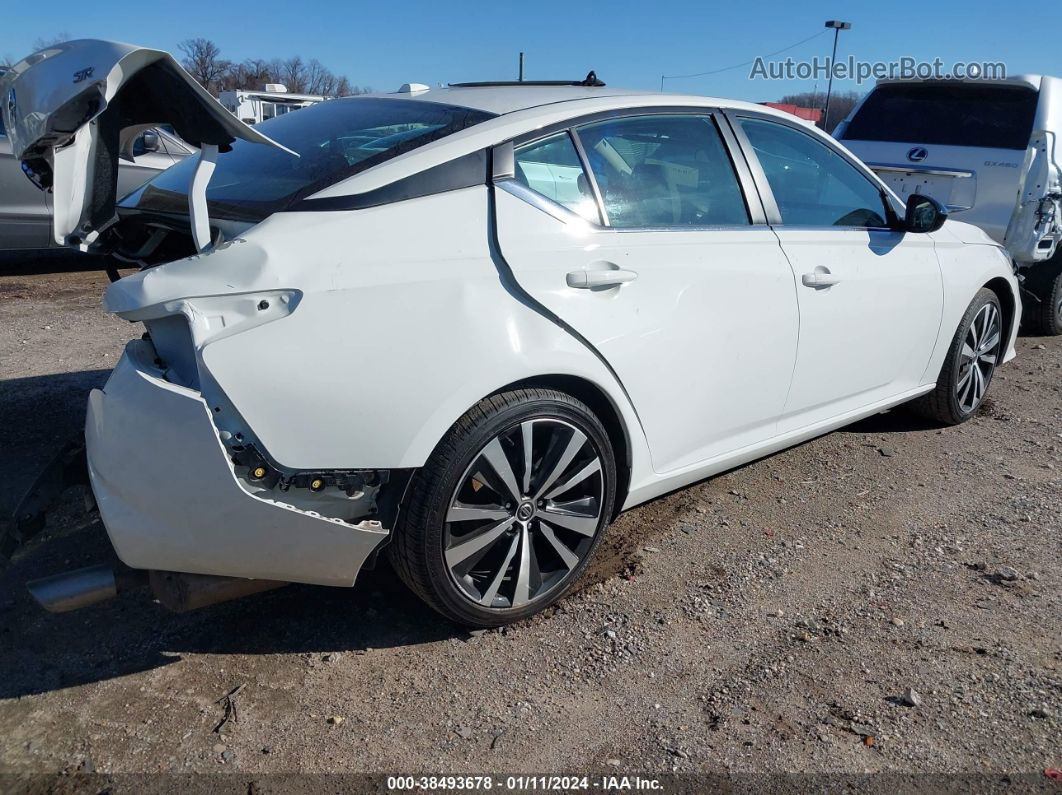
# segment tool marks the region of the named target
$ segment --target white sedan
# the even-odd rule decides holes
[[[1011,261],[982,231],[950,220],[934,200],[912,195],[905,206],[874,174],[832,139],[784,114],[741,101],[612,90],[595,78],[560,84],[467,84],[329,101],[248,129],[192,83],[164,53],[101,42],[75,42],[5,77],[7,126],[28,172],[56,189],[56,236],[82,248],[114,252],[144,268],[109,287],[105,309],[146,328],[89,403],[86,432],[90,483],[118,557],[135,569],[347,587],[383,551],[401,578],[433,608],[462,625],[495,626],[527,617],[556,601],[576,583],[612,518],[626,508],[908,401],[942,424],[962,423],[978,410],[997,366],[1013,357],[1020,303]],[[93,176],[116,135],[118,107],[124,124],[168,123],[202,151],[115,204]],[[71,133],[64,120],[94,119]]]

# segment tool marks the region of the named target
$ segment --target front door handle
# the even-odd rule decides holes
[[[637,278],[638,274],[633,271],[618,269],[598,269],[596,270],[578,270],[567,273],[566,282],[569,287],[580,289],[588,289],[617,286],[631,282]]]
[[[802,274],[802,285],[816,289],[823,289],[835,285],[840,281],[839,277],[831,273],[827,268],[820,266],[813,272]]]

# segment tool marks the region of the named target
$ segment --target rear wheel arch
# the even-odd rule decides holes
[[[522,388],[546,388],[565,393],[585,403],[594,413],[605,427],[615,457],[617,481],[615,492],[615,503],[612,514],[614,520],[627,498],[632,472],[632,449],[630,433],[620,411],[611,397],[601,386],[580,376],[554,374],[530,377],[504,386],[492,393],[496,394]]]
[[[426,464],[414,474],[404,512],[386,550],[397,575],[425,602],[450,619],[467,626],[492,627],[529,617],[561,598],[579,579],[610,521],[609,506],[616,503],[615,485],[618,481],[609,433],[596,411],[570,393],[540,386],[519,386],[494,391],[469,409],[440,441]],[[541,492],[555,482],[564,483],[563,490],[599,479],[596,507],[591,514],[569,507],[575,503],[552,505],[551,494]],[[546,468],[529,469],[534,449],[559,452],[554,438],[541,439],[539,430],[528,430],[533,422],[538,429],[556,426],[567,437],[560,440],[567,449]],[[452,544],[453,523],[474,522],[482,523]],[[551,585],[542,576],[541,561],[555,558],[547,574],[562,576]],[[495,557],[479,570],[455,570],[467,561],[475,568],[485,555]],[[504,436],[509,447],[523,453],[515,458],[498,444]],[[473,492],[488,488],[487,502],[479,502]],[[481,459],[485,459],[483,475],[472,467]],[[497,601],[507,587],[509,603]],[[570,481],[555,481],[563,470]],[[584,548],[577,550],[571,543],[573,536]],[[535,520],[539,510],[548,521]],[[511,544],[506,555],[499,544]],[[570,537],[564,540],[560,529],[566,529]],[[593,520],[593,533],[584,523]],[[451,562],[449,552],[461,555]]]

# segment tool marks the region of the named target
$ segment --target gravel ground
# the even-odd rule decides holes
[[[901,411],[882,415],[629,511],[614,525],[583,588],[555,609],[516,627],[469,635],[429,613],[385,568],[365,574],[353,590],[297,586],[180,616],[168,614],[140,592],[72,614],[50,615],[36,608],[22,586],[25,580],[110,557],[102,526],[85,522],[71,493],[43,536],[19,554],[0,578],[0,771],[23,773],[239,772],[251,776],[281,772],[570,772],[595,770],[674,772],[871,772],[978,773],[1046,783],[1045,769],[1062,767],[1059,743],[1062,704],[1059,511],[1062,506],[1062,339],[1021,338],[1018,359],[1000,371],[982,414],[959,428],[931,428]],[[98,300],[107,280],[99,271],[38,272],[25,268],[0,278],[0,507],[7,511],[51,450],[82,425],[86,391],[100,382],[138,328],[101,313]],[[225,713],[219,699],[238,686],[238,718],[215,730]]]

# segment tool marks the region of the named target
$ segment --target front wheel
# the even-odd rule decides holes
[[[531,388],[511,391],[486,398],[465,414],[438,445],[425,466],[415,474],[404,512],[388,552],[392,565],[409,587],[435,609],[455,622],[474,627],[494,627],[529,617],[557,601],[572,587],[593,553],[610,518],[615,499],[615,459],[604,427],[588,407],[569,395],[551,390]]]
[[[946,425],[960,424],[974,415],[984,399],[1003,351],[1003,318],[998,297],[991,289],[982,288],[968,307],[955,334],[934,390],[911,404],[921,414]]]

